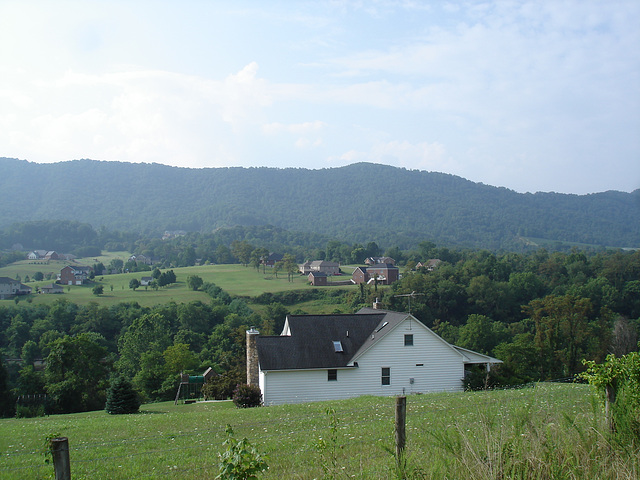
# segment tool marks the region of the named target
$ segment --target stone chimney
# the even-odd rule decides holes
[[[378,298],[376,298],[373,304],[373,309],[379,309],[383,306],[382,305]]]
[[[246,331],[246,347],[247,357],[246,361],[247,365],[247,384],[252,385],[259,385],[259,369],[257,345],[257,336],[259,335],[259,331],[255,327],[251,327],[251,329]]]

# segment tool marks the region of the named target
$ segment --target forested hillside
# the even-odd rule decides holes
[[[145,306],[133,301],[107,306],[100,295],[86,305],[74,304],[66,292],[47,305],[20,299],[0,301],[0,380],[6,375],[4,391],[0,382],[0,400],[11,395],[48,394],[53,412],[70,412],[103,408],[108,377],[114,373],[128,377],[147,400],[174,399],[180,372],[199,373],[212,366],[219,374],[217,387],[221,398],[229,397],[235,386],[245,381],[245,330],[253,325],[264,335],[281,333],[287,313],[309,314],[307,301],[322,302],[335,313],[353,313],[377,299],[386,310],[409,311],[420,321],[453,344],[499,358],[505,363],[491,370],[490,382],[500,385],[518,385],[533,381],[571,377],[585,369],[582,359],[602,361],[609,352],[619,356],[637,350],[640,327],[640,252],[605,251],[596,253],[571,252],[538,252],[496,254],[485,251],[451,252],[435,271],[403,267],[403,278],[391,286],[364,285],[348,289],[325,287],[233,296],[214,283],[204,282],[199,288],[209,296],[211,301],[171,302]],[[487,375],[482,368],[466,378],[470,387],[483,385]],[[264,272],[249,265],[246,270],[265,282]],[[34,369],[34,360],[46,359],[45,372]],[[190,282],[181,273],[169,283]],[[173,288],[158,281],[159,288],[169,295]],[[12,359],[4,373],[2,361]],[[159,272],[159,280],[173,270]]]
[[[370,242],[409,248],[424,240],[454,246],[519,249],[524,237],[618,247],[640,247],[640,189],[632,193],[606,192],[582,196],[551,193],[520,194],[510,190],[476,183],[452,175],[403,169],[375,164],[360,163],[345,167],[319,170],[259,168],[225,168],[191,169],[152,164],[134,164],[82,160],[50,164],[39,164],[1,157],[0,164],[3,207],[0,211],[0,228],[19,222],[47,219],[63,219],[89,223],[97,229],[103,226],[112,230],[158,235],[165,230],[208,232],[220,227],[270,225],[297,232],[315,233],[349,242]]]

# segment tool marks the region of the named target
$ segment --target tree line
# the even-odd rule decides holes
[[[351,243],[373,241],[406,249],[414,247],[416,239],[430,238],[437,243],[467,248],[516,249],[524,246],[519,239],[525,237],[616,247],[638,247],[640,239],[640,212],[637,207],[640,192],[604,192],[587,195],[569,195],[554,193],[521,194],[510,190],[472,182],[457,176],[364,163],[322,170],[258,168],[223,168],[187,169],[164,166],[83,160],[46,165],[0,158],[0,170],[11,173],[0,178],[0,189],[4,194],[4,207],[0,213],[0,228],[17,220],[61,219],[91,224],[96,228],[133,232],[140,236],[160,237],[165,229],[205,233],[239,225],[245,227],[272,225],[290,231],[303,232],[307,235],[323,235]],[[74,196],[82,200],[71,204],[67,201],[69,178],[73,178]],[[155,196],[149,201],[149,192],[170,192]],[[23,202],[26,190],[30,196],[30,202]]]
[[[48,394],[53,413],[102,408],[109,378],[115,374],[130,379],[146,401],[173,398],[180,372],[200,373],[210,366],[217,372],[217,395],[228,396],[237,383],[244,382],[245,330],[254,325],[264,334],[278,334],[288,313],[306,313],[295,305],[312,299],[325,302],[337,313],[352,313],[378,299],[387,310],[410,311],[415,317],[451,343],[502,359],[504,364],[493,370],[489,382],[505,385],[572,376],[584,369],[582,359],[602,361],[609,352],[619,355],[638,350],[638,329],[640,325],[640,251],[562,252],[502,253],[444,249],[423,241],[420,255],[443,260],[434,271],[414,267],[416,262],[405,256],[401,279],[389,287],[365,284],[356,289],[321,288],[261,295],[253,299],[233,297],[213,283],[189,282],[209,294],[210,302],[170,303],[145,308],[133,302],[107,307],[94,302],[82,307],[62,298],[49,305],[7,302],[0,304],[0,358],[22,360],[6,362],[0,373],[0,395]],[[481,385],[488,380],[480,371],[469,385]],[[34,367],[35,359],[46,359],[44,371]],[[248,300],[261,306],[258,314],[249,305]],[[249,267],[252,253],[258,249],[249,244]]]
[[[531,254],[509,254],[496,255],[486,251],[467,252],[455,263],[444,262],[434,271],[405,271],[404,277],[389,289],[377,293],[391,310],[407,310],[407,294],[416,293],[411,299],[411,313],[451,343],[499,358],[505,362],[495,373],[493,381],[506,384],[573,376],[583,370],[582,359],[602,361],[609,352],[621,355],[638,349],[638,331],[640,324],[640,252],[603,252],[589,255],[578,250],[567,253],[539,250]]]
[[[135,303],[122,303],[112,307],[101,306],[95,301],[83,307],[60,298],[49,306],[37,306],[23,303],[0,305],[0,360],[5,359],[0,374],[0,395],[15,398],[22,395],[48,395],[50,413],[75,412],[103,408],[110,378],[124,377],[131,381],[145,401],[164,400],[174,397],[180,372],[200,373],[210,366],[219,374],[217,380],[220,396],[229,397],[236,385],[245,381],[244,332],[251,325],[259,326],[266,333],[272,333],[281,326],[288,311],[284,306],[275,302],[267,306],[262,314],[254,313],[243,299],[233,298],[213,284],[197,282],[192,277],[191,282],[211,296],[210,303],[194,302],[183,304],[170,303],[153,307],[142,307]],[[43,369],[36,368],[38,358],[46,361]],[[4,414],[10,413],[12,405],[7,405]]]

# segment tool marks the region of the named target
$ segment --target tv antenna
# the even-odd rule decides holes
[[[411,314],[411,298],[415,296],[420,296],[425,294],[423,293],[417,293],[414,291],[409,294],[404,294],[394,295],[394,297],[408,297],[408,313]]]

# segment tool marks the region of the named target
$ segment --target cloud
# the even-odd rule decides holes
[[[277,122],[266,124],[261,127],[262,132],[267,136],[271,137],[283,135],[297,137],[293,143],[296,148],[301,149],[321,147],[324,143],[323,139],[320,135],[321,131],[327,127],[326,123],[322,121],[314,121],[312,122],[307,122],[291,124],[284,124]]]
[[[262,131],[266,134],[271,135],[281,133],[283,132],[297,134],[301,134],[320,131],[328,125],[324,122],[320,121],[315,121],[311,122],[306,122],[294,124],[284,124],[277,122],[266,124],[262,126]]]
[[[640,40],[634,23],[638,16],[638,7],[629,7],[636,13],[625,17],[624,10],[602,5],[547,2],[542,4],[537,3],[476,5],[467,11],[462,21],[452,26],[425,24],[425,34],[386,48],[358,51],[326,61],[344,75],[366,78],[383,76],[384,80],[351,83],[347,89],[354,101],[379,107],[396,105],[401,108],[410,106],[480,115],[490,111],[501,113],[500,121],[523,109],[540,111],[542,107],[551,115],[564,110],[573,102],[598,107],[602,98],[612,95],[604,85],[618,85],[619,98],[629,91],[628,76],[637,70],[637,64],[628,61],[629,49]]]
[[[356,161],[369,161],[453,173],[475,180],[524,190],[591,191],[618,186],[627,190],[637,187],[640,118],[639,3],[635,1],[593,2],[503,2],[483,1],[430,3],[408,0],[356,1],[289,6],[179,5],[172,2],[150,12],[145,4],[74,8],[69,4],[23,8],[16,2],[0,6],[6,17],[16,19],[0,37],[16,47],[0,52],[0,154],[44,162],[86,157],[110,160],[156,162],[195,167],[206,166],[257,165],[314,167]]]
[[[12,110],[11,117],[0,115],[0,123],[10,128],[0,135],[21,152],[19,156],[38,161],[55,161],[84,157],[137,162],[174,162],[186,166],[238,161],[231,153],[234,149],[232,132],[237,132],[252,124],[258,126],[263,117],[261,112],[270,102],[267,83],[258,77],[258,65],[254,61],[223,80],[214,80],[171,72],[133,68],[101,74],[91,74],[69,70],[57,78],[25,81],[19,96],[11,90],[0,92],[0,102],[7,101],[25,108]],[[207,154],[213,150],[219,153],[220,157]]]

